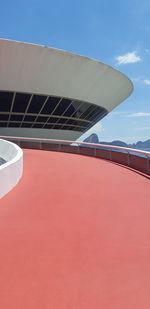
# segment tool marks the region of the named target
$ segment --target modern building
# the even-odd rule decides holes
[[[108,66],[93,60],[54,49],[30,44],[1,40],[0,45],[0,136],[0,225],[0,308],[7,309],[150,309],[149,289],[150,285],[150,185],[150,155],[145,152],[117,147],[76,142],[71,143],[70,140],[74,140],[109,112],[132,92],[132,83],[124,75]],[[91,135],[88,142],[97,141],[96,135]]]
[[[111,111],[115,107],[128,97],[132,91],[133,86],[130,80],[124,75],[111,67],[100,62],[64,51],[52,48],[19,42],[6,40],[0,40],[0,134],[5,135],[41,137],[75,140]]]

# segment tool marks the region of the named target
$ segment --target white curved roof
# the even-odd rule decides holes
[[[105,108],[108,112],[129,96],[133,88],[131,81],[123,74],[109,66],[97,61],[60,50],[48,47],[13,41],[0,39],[0,90],[15,91],[58,96],[65,97],[95,104]]]

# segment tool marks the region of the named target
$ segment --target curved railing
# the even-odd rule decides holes
[[[74,153],[78,154],[91,156],[108,160],[121,164],[139,171],[148,175],[150,175],[150,152],[134,149],[122,147],[114,146],[99,144],[88,143],[76,141],[54,140],[47,139],[29,138],[15,137],[11,137],[5,136],[5,140],[6,139],[13,141],[21,147],[24,148],[36,149],[56,151],[71,153]]]
[[[0,166],[0,198],[1,198],[7,193],[17,184],[20,179],[22,175],[23,169],[23,153],[20,147],[13,143],[12,142],[1,139],[0,140],[0,157],[6,162]]]

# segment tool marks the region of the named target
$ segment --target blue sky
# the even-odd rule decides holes
[[[133,81],[134,87],[134,91],[130,98],[125,101],[92,129],[91,128],[90,133],[94,132],[98,134],[100,140],[110,141],[117,139],[132,143],[138,140],[145,140],[150,138],[150,16],[150,0],[128,0],[124,1],[118,0],[89,0],[78,0],[74,1],[70,0],[57,0],[53,1],[49,0],[21,0],[6,0],[1,2],[0,37],[42,44],[66,50],[97,59],[118,69],[129,77]]]

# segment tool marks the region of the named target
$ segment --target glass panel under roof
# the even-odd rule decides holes
[[[60,100],[60,97],[49,97],[49,98],[43,108],[41,112],[41,114],[49,114],[49,115],[53,112],[57,105]]]
[[[0,91],[0,112],[7,112],[7,111],[9,112],[10,110],[13,97],[13,93],[9,92],[6,92]]]
[[[44,102],[45,102],[46,98],[46,96],[36,95],[34,95],[31,101],[28,109],[28,113],[36,113],[40,112],[41,109]]]
[[[16,94],[15,98],[12,112],[17,112],[24,113],[27,107],[29,100],[31,96],[30,94],[20,93],[16,93]]]

